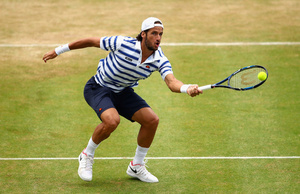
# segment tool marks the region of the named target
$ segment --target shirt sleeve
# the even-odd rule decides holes
[[[170,63],[168,59],[167,59],[164,55],[163,60],[161,60],[161,64],[159,68],[159,73],[160,73],[163,80],[165,80],[165,77],[169,74],[173,74],[172,68]]]
[[[122,36],[113,36],[109,37],[105,36],[100,39],[100,48],[107,51],[115,51],[120,47],[121,43],[123,40]]]

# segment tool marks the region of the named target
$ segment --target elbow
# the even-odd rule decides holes
[[[93,38],[89,38],[85,39],[85,43],[86,45],[84,46],[89,47],[100,47],[100,39],[95,37],[91,37]]]

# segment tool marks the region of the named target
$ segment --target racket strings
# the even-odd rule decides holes
[[[256,68],[252,68],[241,71],[231,77],[228,84],[232,87],[237,88],[245,88],[254,86],[262,82],[262,81],[258,79],[258,74],[261,72],[266,72],[265,69],[257,67]]]

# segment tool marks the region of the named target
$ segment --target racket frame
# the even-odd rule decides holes
[[[219,82],[215,84],[202,86],[197,89],[204,91],[202,90],[205,90],[210,89],[218,87],[223,88],[234,89],[232,90],[243,91],[253,89],[258,87],[264,83],[268,78],[268,72],[266,68],[262,66],[256,65],[252,65],[240,69],[231,74],[230,76]],[[259,83],[253,86],[242,88],[237,88],[230,86],[230,79],[235,75],[240,72],[251,68],[255,68],[256,67],[264,69],[267,75],[267,78]],[[228,83],[228,85],[220,85],[223,83],[227,81]]]

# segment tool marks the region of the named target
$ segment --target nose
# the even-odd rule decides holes
[[[162,37],[161,33],[160,35],[159,33],[156,37],[156,40],[160,41]]]

